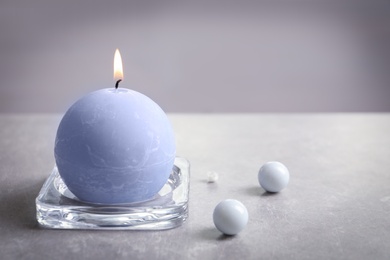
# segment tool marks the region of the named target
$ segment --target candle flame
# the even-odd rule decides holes
[[[114,81],[123,80],[123,72],[122,59],[120,53],[118,49],[116,49],[114,57]]]

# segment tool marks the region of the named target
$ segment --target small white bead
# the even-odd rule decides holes
[[[248,221],[248,212],[245,206],[240,202],[236,200],[231,199],[227,199],[219,203],[215,208],[213,214],[213,220],[214,224],[218,230],[227,235],[235,235],[239,233],[246,225]]]
[[[207,174],[207,182],[209,183],[213,183],[217,181],[219,177],[218,175],[219,174],[213,171],[209,171]]]
[[[289,172],[286,166],[279,162],[274,161],[272,162],[268,162],[261,167],[258,174],[258,179],[259,183],[266,191],[271,192],[278,192],[285,188],[287,185],[289,181]]]

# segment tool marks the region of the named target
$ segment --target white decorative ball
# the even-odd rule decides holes
[[[258,174],[258,179],[259,183],[266,191],[271,192],[278,192],[285,188],[287,185],[289,181],[289,172],[286,166],[279,162],[273,161],[272,162],[268,162],[261,167]]]
[[[219,203],[215,208],[213,214],[213,218],[214,224],[218,230],[227,235],[235,235],[239,233],[246,225],[248,221],[248,212],[245,206],[239,201],[231,199],[227,199]]]
[[[207,182],[209,183],[213,183],[217,181],[219,177],[217,172],[213,171],[209,171],[207,174]]]

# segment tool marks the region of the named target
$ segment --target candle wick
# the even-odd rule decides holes
[[[115,87],[115,89],[119,89],[118,88],[119,83],[123,80],[121,79],[120,79],[116,82]]]

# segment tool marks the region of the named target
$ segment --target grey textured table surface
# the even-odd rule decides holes
[[[187,158],[191,163],[190,217],[184,225],[178,228],[164,231],[99,231],[51,230],[39,228],[35,219],[35,198],[54,164],[53,148],[56,129],[60,119],[59,115],[4,115],[0,116],[0,196],[1,200],[0,217],[0,259],[7,259],[232,259],[390,259],[390,114],[251,114],[199,115],[173,114],[169,115],[175,130],[179,155]],[[213,227],[212,212],[217,202],[228,198],[238,199],[246,205],[249,213],[249,224],[238,236],[224,237]],[[262,164],[271,160],[281,161],[289,168],[291,176],[289,187],[280,193],[272,195],[265,193],[257,183],[257,171]],[[207,173],[210,169],[218,172],[220,177],[217,183],[207,184]]]

